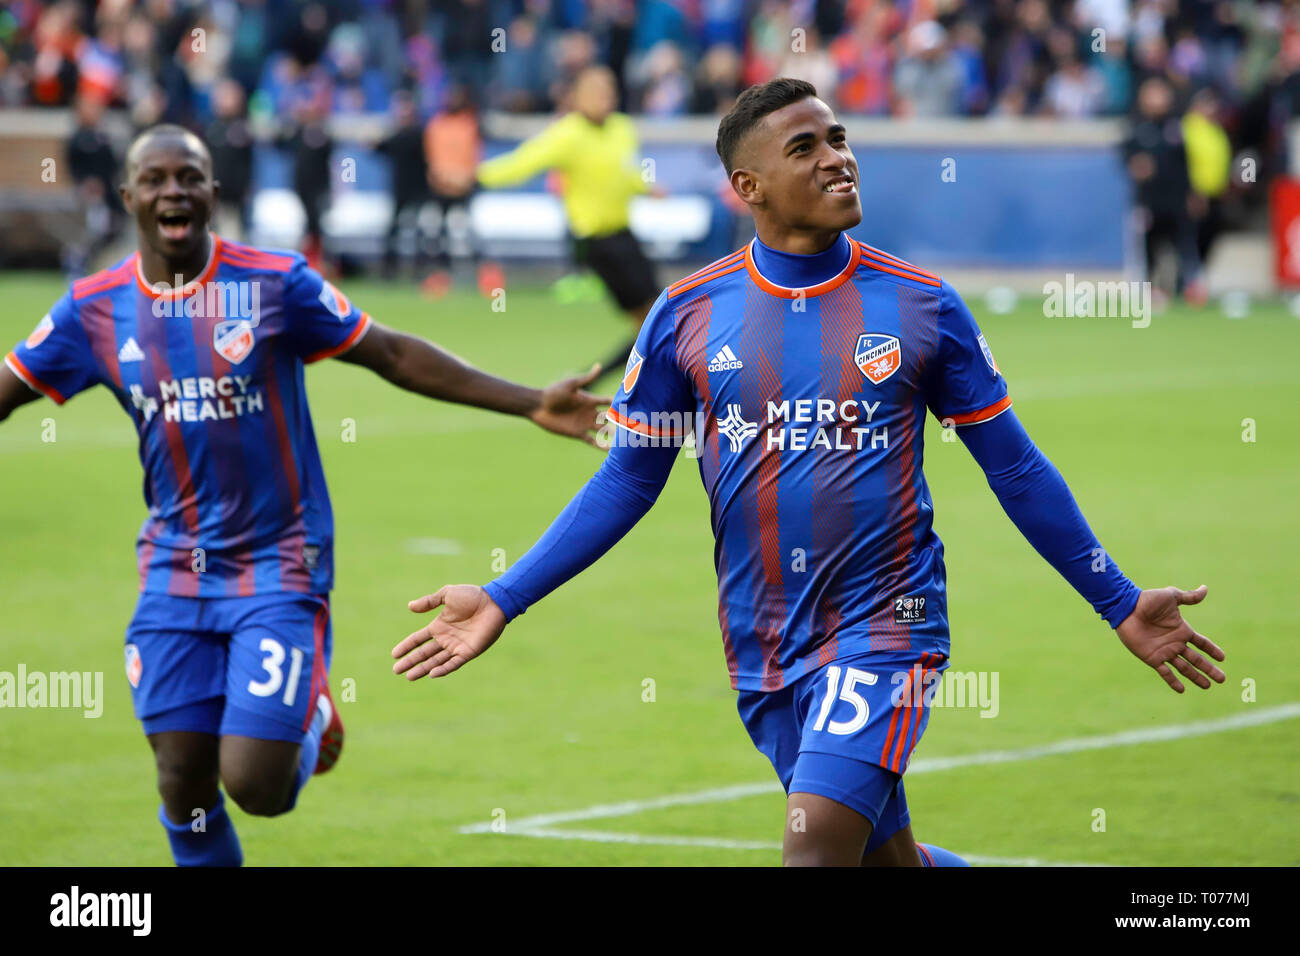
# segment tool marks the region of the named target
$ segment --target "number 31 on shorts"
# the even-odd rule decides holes
[[[286,654],[284,646],[273,638],[267,637],[261,640],[259,649],[265,656],[261,664],[268,676],[265,681],[250,681],[248,691],[258,697],[268,697],[275,694],[281,687],[285,686],[283,703],[288,706],[293,706],[296,695],[304,657],[304,653],[298,647],[291,647],[289,651],[290,660],[290,672],[286,683],[282,667]]]
[[[843,683],[841,687],[841,666],[833,665],[828,668],[827,688],[813,730],[818,731],[827,730],[834,735],[848,735],[856,732],[866,725],[870,713],[868,703],[856,690],[858,684],[874,685],[878,682],[876,674],[850,667],[843,669]],[[851,704],[855,710],[854,716],[848,721],[831,721],[827,725],[827,718],[837,697]]]

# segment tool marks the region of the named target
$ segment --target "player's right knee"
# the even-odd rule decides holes
[[[159,752],[157,763],[157,786],[169,816],[175,822],[180,822],[191,817],[194,810],[206,810],[212,807],[218,794],[218,774],[215,761],[209,762],[182,755],[167,755]]]

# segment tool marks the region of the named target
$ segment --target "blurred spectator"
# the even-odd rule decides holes
[[[501,27],[493,15],[489,0],[445,0],[437,6],[442,7],[441,32],[443,56],[452,79],[476,90],[486,90],[491,79],[494,35]],[[500,51],[508,52],[508,45]]]
[[[413,238],[415,268],[420,271],[426,259],[428,247],[421,230],[420,215],[430,196],[424,146],[424,133],[413,97],[409,92],[399,91],[394,97],[394,130],[376,146],[376,151],[389,159],[391,174],[392,216],[386,240],[384,264],[386,276],[396,275],[400,233],[405,229]]]
[[[97,97],[81,95],[75,103],[76,126],[66,146],[67,163],[84,215],[84,231],[82,236],[66,248],[64,267],[69,275],[80,277],[89,271],[89,264],[97,253],[111,243],[121,229],[124,212],[118,191],[118,161],[108,137],[101,128],[103,105]]]
[[[292,154],[294,189],[302,204],[306,217],[303,251],[312,267],[319,269],[324,256],[322,218],[331,198],[332,175],[331,158],[333,145],[328,129],[328,95],[316,92],[306,96],[298,105],[292,122],[281,135],[280,145]]]
[[[648,115],[662,117],[678,115],[686,112],[689,103],[690,83],[680,49],[670,41],[664,40],[658,43],[641,58],[634,73],[634,84],[639,90],[640,111]]]
[[[954,56],[962,68],[963,82],[960,100],[961,112],[972,115],[981,115],[988,110],[990,93],[984,63],[984,37],[977,23],[968,19],[959,21],[952,29],[952,48]]]
[[[1072,119],[1086,118],[1100,113],[1106,101],[1106,90],[1104,82],[1095,70],[1083,63],[1073,51],[1062,55],[1058,61],[1060,69],[1048,79],[1044,92],[1044,101],[1045,112],[1061,118]]]
[[[837,99],[843,109],[852,113],[868,115],[885,115],[890,111],[892,95],[893,53],[889,42],[891,34],[896,30],[898,18],[893,8],[886,4],[872,4],[849,31],[842,34],[831,43],[830,51],[838,70]]]
[[[497,73],[494,81],[496,105],[503,109],[518,112],[544,111],[548,105],[547,88],[550,70],[545,47],[537,20],[529,15],[516,17],[510,24],[507,40],[509,55],[495,58]]]
[[[424,154],[430,188],[439,213],[435,239],[436,269],[423,283],[426,293],[436,296],[444,295],[451,287],[452,250],[458,246],[466,250],[466,258],[478,264],[478,249],[469,215],[469,203],[477,187],[476,172],[482,149],[478,117],[470,91],[463,83],[451,87],[445,108],[431,118],[424,129]],[[479,265],[479,289],[486,294],[503,283],[498,269],[490,265]],[[454,226],[460,226],[460,236],[453,236]]]
[[[1194,300],[1204,296],[1199,281],[1200,261],[1197,254],[1196,228],[1192,214],[1199,205],[1190,185],[1187,154],[1179,121],[1173,113],[1173,92],[1168,82],[1158,76],[1145,80],[1138,92],[1138,113],[1124,148],[1127,166],[1136,186],[1137,210],[1144,233],[1148,281],[1157,282],[1158,257],[1163,248],[1171,246],[1177,257],[1177,269],[1173,291]]]
[[[246,115],[244,90],[234,79],[225,79],[216,84],[212,97],[214,117],[205,129],[205,138],[212,156],[214,177],[221,186],[217,212],[217,232],[241,241],[248,231],[250,190],[252,184],[253,138]]]
[[[707,50],[699,65],[691,107],[691,113],[722,114],[729,110],[741,90],[740,84],[741,58],[736,48],[725,44],[715,44]]]
[[[834,60],[821,40],[821,35],[815,27],[809,27],[791,43],[777,66],[778,74],[812,83],[821,93],[821,97],[834,108],[838,107],[837,96],[838,70]]]
[[[959,114],[963,84],[963,70],[948,46],[946,30],[936,21],[923,21],[913,26],[908,33],[909,55],[900,61],[895,72],[896,112],[901,116],[934,117],[953,116]]]
[[[1220,103],[1216,93],[1209,87],[1202,89],[1194,96],[1182,121],[1182,130],[1187,154],[1189,178],[1195,199],[1192,210],[1196,225],[1198,257],[1202,263],[1207,263],[1213,243],[1223,228],[1223,204],[1229,188],[1232,158],[1232,149],[1228,134],[1219,122]]]
[[[1108,36],[1105,40],[1104,49],[1096,55],[1093,64],[1102,83],[1103,95],[1101,112],[1107,115],[1120,115],[1128,113],[1131,107],[1133,94],[1133,83],[1132,74],[1127,58],[1128,46],[1125,40],[1118,36]]]

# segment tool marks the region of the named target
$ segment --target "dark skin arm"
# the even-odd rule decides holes
[[[41,395],[30,388],[6,366],[0,363],[0,422],[6,420],[15,409],[40,399]]]
[[[592,395],[583,389],[600,374],[599,365],[584,375],[563,380],[543,389],[534,389],[490,375],[472,366],[427,340],[388,328],[372,320],[372,325],[355,346],[338,357],[343,361],[366,367],[398,387],[432,398],[525,417],[548,431],[580,439],[596,447],[595,434],[603,419],[600,406],[609,404],[611,398]]]

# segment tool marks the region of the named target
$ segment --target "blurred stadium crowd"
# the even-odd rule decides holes
[[[129,107],[139,126],[162,120],[198,124],[213,118],[223,79],[235,81],[256,110],[284,114],[305,96],[323,97],[335,113],[383,111],[398,88],[411,89],[423,114],[433,112],[457,80],[477,91],[480,107],[531,112],[555,109],[575,72],[593,61],[609,65],[619,79],[622,110],[658,116],[719,112],[743,87],[782,74],[811,80],[840,112],[870,115],[1045,115],[1072,117],[1126,114],[1143,79],[1160,75],[1187,97],[1200,86],[1212,85],[1235,107],[1262,95],[1291,107],[1300,95],[1300,3],[1271,0],[689,0],[49,0],[11,0],[0,15],[0,105],[69,105],[78,94]]]
[[[86,206],[103,209],[103,239],[115,235],[120,209],[113,194],[120,157],[100,125],[104,108],[120,108],[137,130],[158,122],[177,122],[206,134],[232,211],[246,219],[255,138],[269,138],[293,157],[295,188],[307,213],[307,244],[316,243],[329,188],[330,131],[353,115],[385,115],[385,140],[370,143],[392,160],[398,209],[426,197],[426,177],[436,196],[465,200],[481,145],[478,111],[541,112],[565,108],[574,77],[593,64],[607,64],[617,81],[620,110],[661,118],[724,113],[740,89],[780,74],[808,79],[842,115],[922,117],[1124,117],[1129,129],[1124,156],[1144,222],[1149,266],[1162,245],[1177,251],[1180,287],[1194,280],[1216,234],[1263,208],[1263,190],[1250,187],[1286,170],[1286,123],[1300,115],[1300,0],[524,0],[11,0],[0,13],[0,107],[74,107],[79,120],[67,154]],[[1233,176],[1242,156],[1250,158],[1250,177]]]

